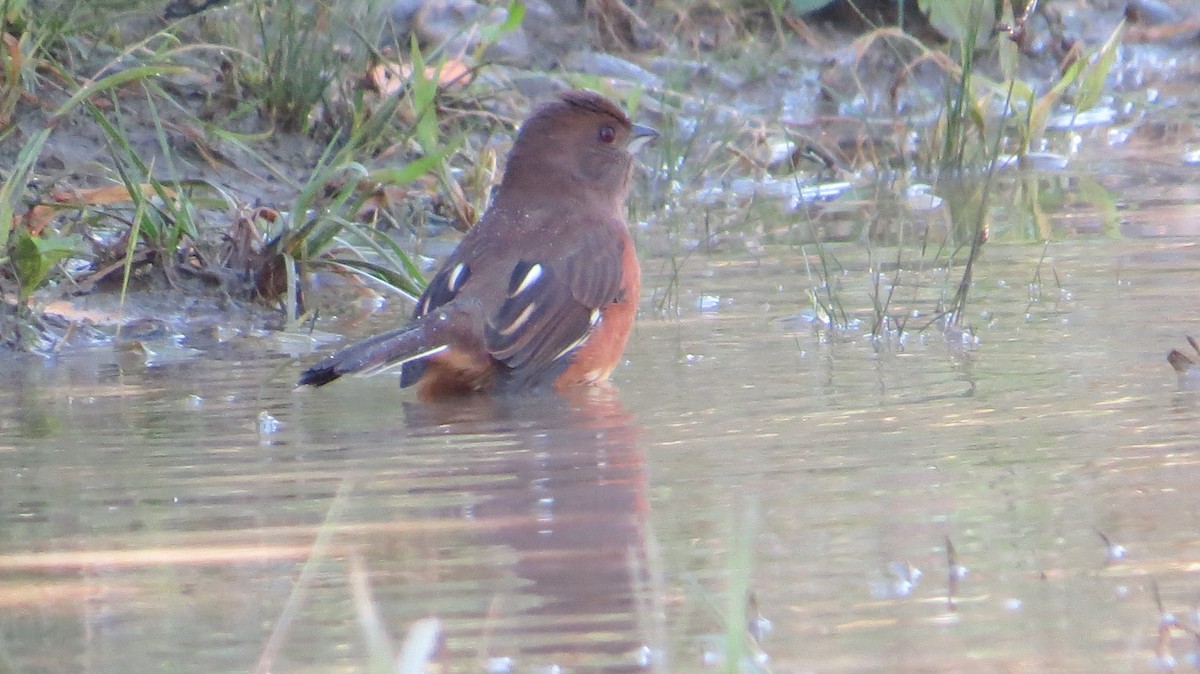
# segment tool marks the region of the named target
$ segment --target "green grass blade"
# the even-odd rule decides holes
[[[14,213],[15,202],[23,194],[38,157],[51,132],[48,127],[34,134],[20,151],[9,175],[0,186],[0,251],[7,249],[9,238],[15,224]]]
[[[179,75],[189,72],[190,68],[163,64],[134,67],[108,76],[84,86],[63,103],[51,118],[55,122],[74,107],[97,93],[113,89],[129,82],[167,75]]]
[[[367,261],[347,258],[337,258],[327,262],[330,266],[342,269],[383,284],[391,291],[401,295],[410,301],[416,301],[422,292],[415,287],[410,277],[400,273],[388,266]]]

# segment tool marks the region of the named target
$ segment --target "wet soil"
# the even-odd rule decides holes
[[[635,40],[614,54],[596,51],[579,40],[568,45],[547,36],[571,31],[595,37],[597,28],[588,19],[553,7],[534,9],[523,37],[530,51],[552,55],[558,67],[548,71],[499,63],[487,64],[468,91],[447,91],[443,113],[489,121],[465,127],[470,140],[455,162],[468,166],[486,146],[502,158],[513,125],[538,98],[588,72],[601,76],[597,84],[624,97],[639,89],[639,116],[667,132],[657,154],[647,155],[633,214],[646,223],[650,255],[673,255],[700,242],[753,251],[765,242],[858,238],[858,225],[841,225],[839,213],[873,209],[898,198],[902,210],[911,207],[905,184],[878,187],[891,166],[913,162],[911,137],[925,133],[942,103],[946,72],[921,64],[897,80],[897,69],[915,55],[911,44],[889,38],[863,40],[867,27],[847,24],[829,12],[775,27],[765,14],[726,15],[727,27],[714,33],[711,27],[721,17],[694,10],[680,14],[646,12],[645,27],[656,39]],[[164,98],[135,83],[93,99],[158,179],[196,185],[201,226],[194,244],[217,259],[239,214],[262,204],[286,215],[335,131],[320,122],[337,101],[314,111],[312,128],[304,133],[282,130],[259,107],[247,106],[220,50],[205,48],[183,55],[189,71],[156,79]],[[1160,137],[1184,152],[1200,140],[1188,120],[1180,119],[1174,82],[1183,82],[1196,64],[1191,49],[1145,33],[1123,48],[1101,108],[1115,113],[1097,126],[1068,118],[1043,147],[1064,163],[1108,156],[1116,133],[1122,154],[1143,147],[1161,152]],[[87,111],[79,107],[57,121],[38,166],[33,191],[41,200],[54,193],[112,184],[116,179],[109,140]],[[1021,72],[1037,89],[1049,87],[1061,65],[1063,40],[1094,47],[1105,40],[1121,18],[1121,6],[1067,2],[1033,22]],[[411,249],[430,237],[456,240],[454,230],[428,224],[454,219],[437,184],[424,182],[408,187],[393,207],[402,244]],[[220,296],[228,310],[256,315],[253,292],[227,284],[177,283],[177,274],[148,273],[135,278],[135,288]],[[66,95],[47,85],[36,93],[37,105],[20,107],[15,132],[0,144],[0,157],[11,161],[29,136],[45,125]],[[178,24],[183,40],[203,44],[245,20],[245,8],[217,6]],[[71,61],[80,76],[115,72],[129,65],[99,40]],[[126,15],[121,24],[124,40],[131,44],[162,29],[162,19]],[[119,216],[114,229],[95,224],[95,269],[105,257],[120,259],[120,251],[103,248],[121,243]],[[383,146],[360,158],[368,168],[397,165],[411,156]],[[91,290],[60,282],[38,295],[39,306]],[[805,201],[828,213],[813,233],[798,235],[797,211],[815,212]],[[825,182],[851,186],[849,195],[838,188],[815,200]],[[154,294],[137,293],[125,300],[137,316],[137,304]],[[432,20],[419,17],[409,29],[434,31]],[[235,143],[217,128],[255,139]],[[482,204],[486,183],[467,197]],[[763,205],[783,213],[757,216],[754,209]],[[170,151],[165,152],[155,118],[164,130]],[[307,298],[320,308],[323,294],[311,292]],[[158,266],[178,264],[168,252]],[[983,53],[979,68],[988,70],[990,56]]]

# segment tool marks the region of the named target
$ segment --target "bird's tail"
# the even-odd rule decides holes
[[[471,326],[477,319],[477,312],[452,305],[435,311],[419,318],[404,327],[377,335],[342,348],[306,369],[299,378],[298,385],[322,386],[342,376],[352,374],[364,376],[376,375],[412,363],[436,356],[452,348],[470,351],[483,349],[477,336],[482,331]]]

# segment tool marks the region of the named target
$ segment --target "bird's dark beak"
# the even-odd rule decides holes
[[[628,151],[632,154],[637,152],[643,147],[651,142],[655,139],[660,136],[658,131],[650,127],[638,124],[632,124],[631,137],[628,146]]]

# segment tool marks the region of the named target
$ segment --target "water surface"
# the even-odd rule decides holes
[[[834,331],[812,322],[802,250],[781,248],[756,259],[693,255],[679,278],[676,315],[665,319],[648,298],[614,390],[576,397],[422,406],[385,378],[351,380],[317,391],[291,390],[300,365],[279,354],[270,337],[236,339],[187,360],[151,367],[103,348],[52,359],[5,358],[0,423],[0,663],[19,672],[249,671],[362,671],[376,653],[398,648],[408,626],[427,616],[441,621],[443,671],[715,671],[728,649],[724,633],[748,590],[773,628],[760,642],[769,671],[1156,671],[1168,653],[1186,663],[1197,647],[1180,633],[1160,647],[1155,585],[1165,608],[1186,620],[1197,597],[1200,394],[1177,382],[1163,356],[1200,328],[1194,304],[1200,248],[1177,238],[988,245],[976,273],[966,332],[931,330],[872,340],[864,330]],[[670,281],[660,261],[647,260],[647,298]],[[377,616],[389,639],[372,651],[361,624]],[[965,572],[949,601],[948,540]],[[867,273],[847,264],[843,286],[866,289]]]

